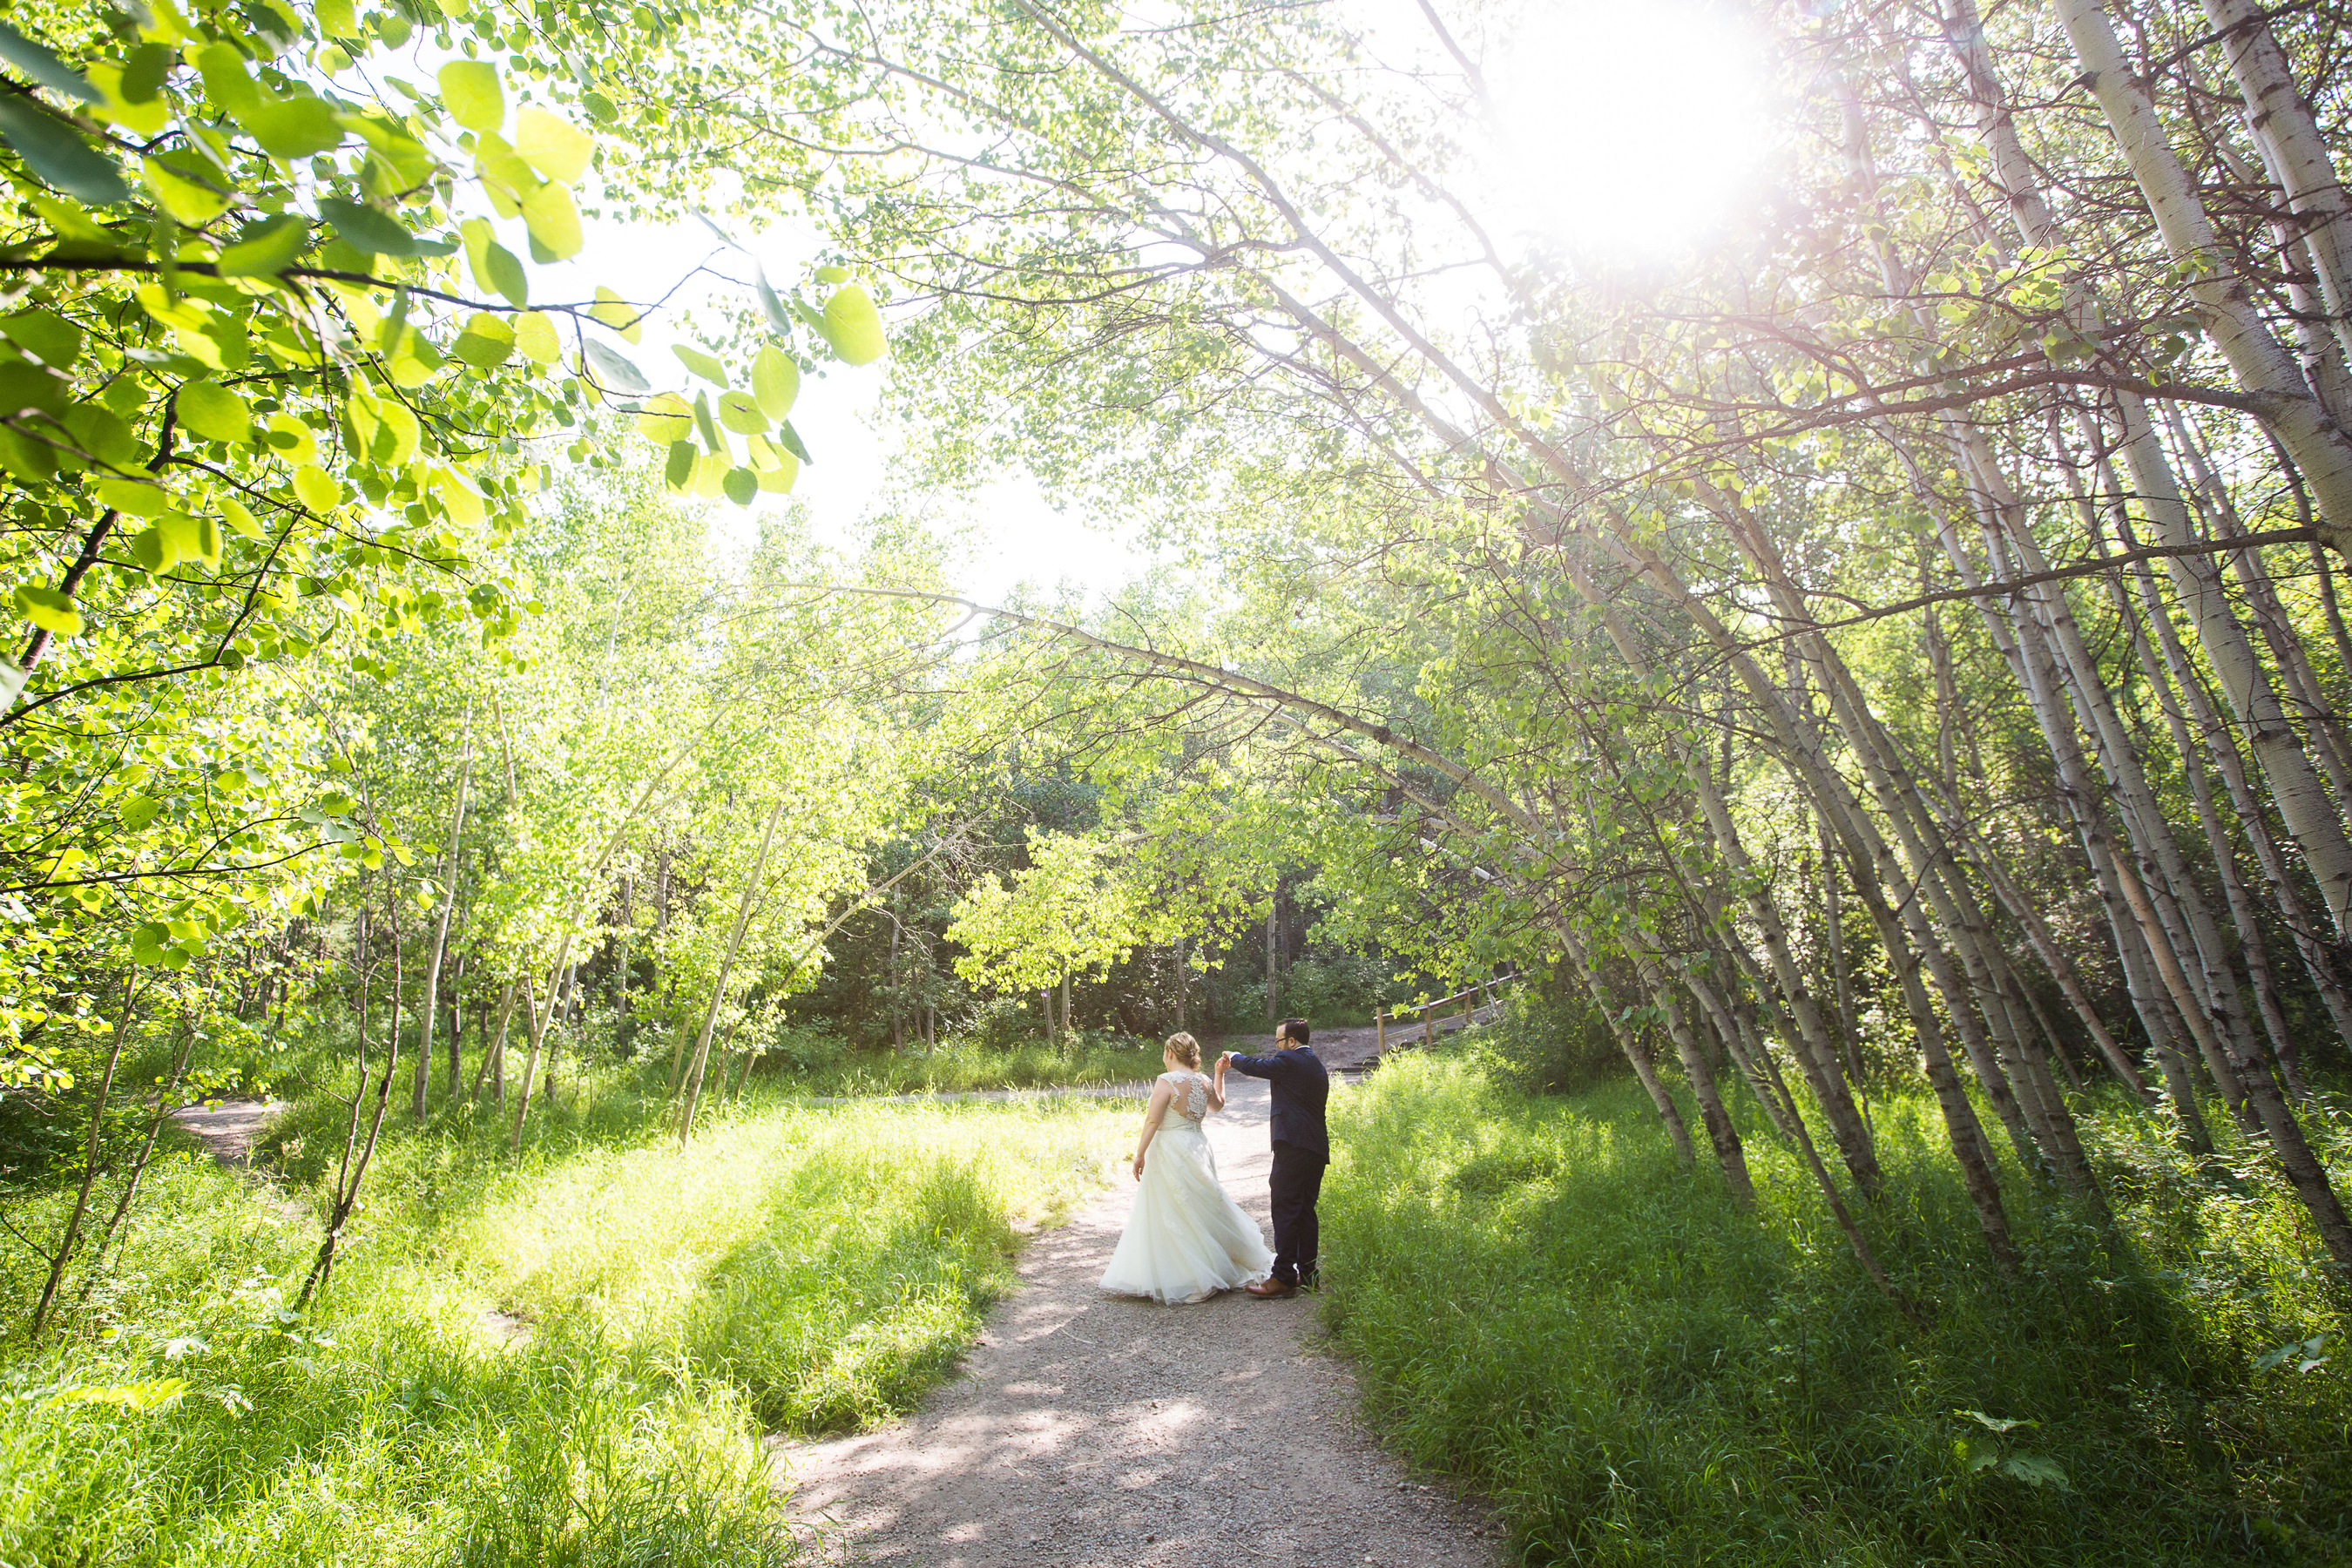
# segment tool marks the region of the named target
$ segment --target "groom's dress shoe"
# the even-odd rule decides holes
[[[1247,1285],[1244,1289],[1250,1296],[1268,1300],[1287,1298],[1297,1293],[1298,1288],[1294,1284],[1271,1279]]]

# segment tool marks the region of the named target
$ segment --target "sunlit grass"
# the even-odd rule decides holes
[[[282,1310],[318,1239],[313,1218],[271,1207],[252,1185],[191,1155],[165,1166],[114,1285],[73,1320],[62,1343],[5,1363],[7,1404],[0,1406],[0,1563],[772,1563],[800,1554],[758,1438],[767,1431],[831,1431],[900,1411],[950,1366],[1011,1277],[1017,1226],[1049,1222],[1097,1182],[1128,1120],[1089,1105],[756,1108],[718,1114],[684,1155],[655,1127],[606,1128],[589,1095],[509,1168],[495,1119],[448,1119],[389,1144],[331,1290],[306,1319]],[[297,1194],[332,1106],[302,1108],[291,1130]]]
[[[1914,1329],[1864,1280],[1795,1159],[1748,1127],[1761,1197],[1754,1216],[1737,1211],[1715,1177],[1681,1173],[1641,1092],[1630,1085],[1543,1100],[1501,1089],[1474,1062],[1402,1058],[1341,1101],[1340,1163],[1326,1191],[1327,1307],[1342,1345],[1360,1358],[1379,1425],[1420,1463],[1463,1476],[1496,1498],[1524,1562],[1626,1564],[2194,1563],[2223,1560],[2340,1563],[2352,1532],[2352,1383],[2339,1341],[2313,1372],[2264,1356],[2291,1342],[2342,1332],[2294,1206],[2258,1163],[2200,1172],[2129,1110],[2089,1111],[2090,1141],[2121,1210],[2114,1238],[2011,1172],[2012,1215],[2031,1263],[2024,1279],[2005,1282],[1987,1266],[1930,1104],[1905,1096],[1874,1107],[1891,1194],[1870,1229],[1892,1273],[1928,1310],[1928,1327]],[[1998,1434],[1968,1412],[2024,1424]]]

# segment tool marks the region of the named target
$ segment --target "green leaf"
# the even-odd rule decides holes
[[[30,100],[17,95],[0,95],[0,134],[40,179],[89,205],[99,207],[129,199],[130,190],[113,163],[89,144],[69,126],[33,105]]]
[[[0,468],[26,484],[40,484],[53,478],[57,471],[57,454],[51,447],[15,429],[0,426]]]
[[[470,317],[465,329],[452,344],[451,353],[463,363],[483,369],[496,368],[511,357],[515,349],[515,331],[508,321],[496,314],[482,312]]]
[[[147,157],[142,163],[143,182],[159,205],[178,223],[195,227],[212,220],[228,206],[229,195],[171,166],[160,158]]]
[[[540,109],[526,107],[517,112],[513,145],[515,152],[547,179],[569,184],[576,182],[585,171],[593,151],[593,138],[555,115]]]
[[[706,447],[714,454],[726,454],[729,448],[724,437],[720,436],[712,416],[706,394],[698,394],[693,405],[693,416],[697,430],[702,436]]]
[[[730,500],[740,506],[748,507],[759,492],[758,479],[751,469],[741,467],[729,468],[722,480],[723,492]]]
[[[238,241],[222,251],[215,267],[221,277],[262,277],[278,275],[292,263],[309,243],[310,228],[306,220],[290,213],[273,220],[251,225],[240,232]]]
[[[589,312],[593,319],[613,330],[626,342],[634,344],[640,341],[642,334],[642,318],[638,310],[607,287],[599,285],[594,291],[595,301]]]
[[[70,385],[48,369],[20,360],[0,360],[0,406],[13,412],[30,406],[56,414],[64,411],[70,398]]]
[[[208,556],[204,547],[203,530],[200,520],[184,511],[170,510],[155,520],[152,531],[159,535],[166,552],[173,561],[214,560],[218,556],[217,530],[214,530],[215,544]]]
[[[0,333],[53,370],[68,371],[79,356],[83,343],[82,330],[47,310],[34,306],[0,318]]]
[[[328,196],[318,201],[320,215],[346,244],[367,255],[388,255],[403,258],[415,258],[420,254],[418,239],[389,215],[373,206]]]
[[[71,596],[58,589],[35,584],[21,584],[15,590],[14,598],[18,612],[36,626],[61,637],[78,637],[83,628],[83,621]]]
[[[66,413],[64,423],[82,450],[101,464],[119,468],[129,464],[138,457],[142,447],[129,426],[106,407],[95,402],[76,405]]]
[[[5,23],[0,23],[0,58],[42,86],[92,104],[103,102],[103,96],[46,46],[28,37]]]
[[[730,384],[726,371],[722,363],[712,355],[682,343],[672,344],[672,352],[692,374],[722,388]]]
[[[719,421],[725,428],[741,434],[765,434],[770,421],[758,404],[750,395],[730,390],[721,395],[718,401],[717,411]]]
[[[168,927],[162,922],[151,921],[135,927],[131,939],[131,957],[136,963],[151,966],[161,963],[163,952],[173,944]],[[143,796],[131,796],[123,805],[120,814],[125,825],[136,830],[144,826],[158,812],[157,803]]]
[[[626,394],[642,395],[652,391],[650,383],[631,361],[595,339],[585,339],[583,344],[587,367],[600,383],[610,388]]]
[[[617,121],[617,110],[609,99],[599,91],[590,90],[581,94],[581,104],[599,125],[610,126]]]
[[[814,459],[790,421],[782,424],[777,433],[777,438],[786,450],[801,462],[814,464]]]
[[[288,161],[316,155],[340,145],[347,132],[337,113],[321,100],[305,93],[283,99],[260,99],[236,115],[262,148],[273,157]]]
[[[515,345],[526,358],[538,364],[555,364],[561,358],[561,342],[552,321],[540,311],[524,311],[514,320]]]
[[[691,440],[680,439],[670,444],[667,458],[665,471],[666,480],[672,489],[684,489],[692,477],[699,455]]]
[[[761,272],[755,269],[755,289],[763,311],[772,330],[781,337],[790,338],[793,319]]]
[[[222,109],[241,120],[245,111],[262,101],[260,92],[247,71],[243,55],[228,43],[213,43],[197,53],[194,58],[208,97]]]
[[[352,0],[319,0],[314,8],[314,15],[320,36],[334,38],[354,38],[359,36]]]
[[[316,465],[303,465],[295,469],[293,484],[297,498],[305,507],[315,512],[326,512],[340,503],[343,498],[341,487],[334,479]]]
[[[241,444],[252,440],[250,410],[236,394],[209,380],[190,381],[181,388],[175,406],[181,426],[207,439]]]
[[[2038,1456],[2018,1455],[2003,1460],[1999,1467],[2001,1472],[2036,1487],[2052,1486],[2063,1490],[2072,1490],[2064,1470],[2054,1461]]]
[[[459,226],[477,288],[498,294],[519,307],[528,303],[528,279],[521,262],[496,240],[488,220],[478,217],[467,219]]]
[[[763,345],[752,366],[752,391],[761,409],[771,421],[785,419],[795,402],[800,383],[800,371],[796,362],[773,344]]]
[[[877,310],[863,288],[853,283],[837,290],[826,302],[823,314],[823,333],[837,355],[853,367],[867,363],[880,357],[887,347]]]
[[[309,426],[293,415],[281,411],[269,416],[264,443],[270,452],[291,466],[317,462],[316,436]]]
[[[656,444],[666,447],[687,440],[693,432],[692,406],[676,394],[665,393],[646,400],[635,416],[635,422],[640,432]]]
[[[494,132],[504,122],[505,103],[497,66],[485,61],[456,60],[440,67],[436,80],[450,115],[460,126],[478,132]]]
[[[158,518],[170,510],[173,497],[163,487],[151,481],[121,478],[109,478],[99,480],[92,489],[104,506],[129,515],[144,518]]]
[[[579,215],[568,187],[551,182],[522,195],[520,209],[533,244],[545,251],[547,259],[564,260],[578,253],[583,242]]]
[[[150,574],[166,572],[178,562],[175,535],[158,525],[152,525],[131,538],[130,550],[133,562]]]
[[[757,468],[755,472],[761,489],[773,493],[789,493],[797,479],[798,458],[787,452],[777,452],[776,456],[780,460],[775,466]]]

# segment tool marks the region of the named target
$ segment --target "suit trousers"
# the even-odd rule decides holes
[[[1272,1278],[1283,1284],[1312,1283],[1317,1276],[1318,1233],[1317,1204],[1328,1157],[1324,1152],[1277,1141],[1273,1145],[1271,1202],[1276,1253]]]

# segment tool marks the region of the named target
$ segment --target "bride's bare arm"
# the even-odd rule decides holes
[[[1133,1178],[1139,1181],[1143,1171],[1146,1152],[1158,1129],[1165,1110],[1171,1097],[1171,1088],[1164,1078],[1156,1082],[1139,1132],[1139,1137],[1131,1169]]]
[[[1222,1110],[1227,1103],[1223,1089],[1225,1068],[1221,1058],[1208,1089],[1207,1110],[1212,1113]]]

